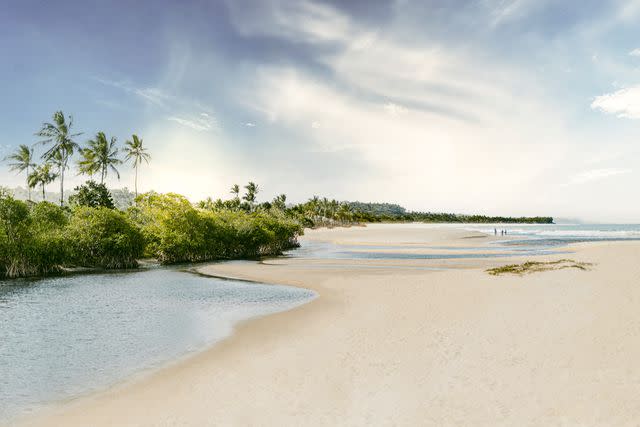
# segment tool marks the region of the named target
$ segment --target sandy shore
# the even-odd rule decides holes
[[[436,261],[429,260],[373,261],[278,259],[263,263],[221,263],[200,268],[205,273],[299,286],[318,291],[319,299],[290,311],[247,322],[231,338],[198,355],[131,384],[67,404],[47,414],[26,421],[25,426],[186,426],[267,425],[280,426],[461,425],[484,426],[505,425],[632,426],[640,421],[640,242],[578,245],[570,258],[595,264],[591,271],[561,270],[521,276],[489,276],[483,269],[515,261],[511,259]],[[452,228],[416,227],[391,228],[377,227],[313,231],[306,238],[362,244],[407,245],[484,245],[488,238]]]

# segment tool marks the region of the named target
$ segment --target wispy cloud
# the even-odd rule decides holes
[[[153,104],[160,106],[165,106],[165,103],[169,96],[160,90],[156,88],[143,88],[141,89],[134,89],[133,93],[147,101]]]
[[[171,116],[167,118],[167,120],[175,122],[183,126],[193,129],[197,131],[209,131],[216,128],[217,124],[215,119],[207,113],[201,113],[195,117],[187,117]]]
[[[294,2],[286,0],[266,0],[259,2],[249,2],[245,0],[229,0],[227,3],[233,24],[240,33],[247,36],[264,35],[290,38],[300,41],[311,43],[322,43],[348,40],[350,36],[349,31],[349,19],[332,6],[308,0],[302,0]]]
[[[529,0],[492,0],[486,2],[491,11],[491,26],[496,27],[507,21],[521,17],[532,7],[541,4],[542,0],[533,1]]]
[[[568,185],[583,184],[591,182],[596,181],[609,177],[618,175],[632,173],[632,169],[606,168],[601,169],[594,169],[586,171],[581,172],[571,177],[568,183],[564,185]]]
[[[256,125],[255,123],[251,122],[248,122],[244,123],[245,126],[250,127],[255,127]]]
[[[147,88],[141,87],[137,87],[130,83],[125,81],[116,81],[98,77],[95,79],[102,84],[116,88],[137,96],[146,102],[162,107],[166,107],[166,102],[172,97],[160,89],[151,87]]]
[[[165,111],[170,111],[171,115],[166,119],[197,131],[209,131],[217,128],[218,124],[211,111],[208,107],[199,102],[182,98],[171,94],[159,88],[153,87],[137,87],[133,84],[127,81],[119,81],[96,77],[95,79],[102,84],[116,88],[139,98],[146,103],[160,108]],[[106,103],[102,101],[97,101],[111,108],[125,108],[121,105],[114,102]],[[193,114],[192,111],[202,111],[198,114]]]
[[[591,108],[611,114],[615,114],[619,117],[623,118],[640,119],[640,85],[637,85],[619,90],[610,94],[606,94],[596,97],[591,104]]]
[[[636,48],[629,52],[629,56],[640,57],[640,48]]]

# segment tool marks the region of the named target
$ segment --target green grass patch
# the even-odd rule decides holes
[[[510,274],[521,275],[538,272],[554,270],[571,269],[588,270],[592,264],[583,262],[579,262],[569,259],[561,259],[561,260],[542,262],[534,261],[530,261],[520,264],[512,264],[485,270],[488,274],[496,276],[504,274]]]

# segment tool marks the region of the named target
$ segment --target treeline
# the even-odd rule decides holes
[[[398,204],[383,203],[342,202],[316,196],[306,202],[291,207],[290,211],[296,214],[306,227],[338,226],[359,223],[392,222],[454,223],[502,223],[553,224],[553,217],[513,217],[474,215],[467,215],[448,213],[416,212],[409,212]]]
[[[380,216],[393,217],[405,215],[407,212],[405,208],[397,204],[385,203],[366,203],[355,201],[357,202],[346,202],[350,206],[352,210],[360,212],[364,214],[376,216]]]
[[[248,209],[236,209],[194,206],[184,197],[177,194],[159,194],[152,192],[139,195],[134,206],[122,211],[114,208],[113,202],[105,185],[91,182],[80,187],[69,206],[61,207],[47,201],[36,203],[17,200],[5,191],[0,192],[0,277],[21,277],[47,275],[78,267],[111,269],[132,268],[137,267],[139,258],[152,257],[165,264],[254,257],[279,254],[284,250],[297,246],[297,238],[304,231],[299,222],[277,207],[264,209],[251,204]]]
[[[553,224],[553,217],[510,217],[496,216],[474,215],[467,215],[448,213],[414,212],[409,212],[402,215],[381,215],[375,216],[377,222],[412,222],[435,223],[506,223],[513,224],[517,223],[526,224]]]
[[[496,216],[474,215],[467,215],[440,213],[411,213],[407,215],[405,220],[409,221],[430,222],[436,223],[440,222],[457,223],[508,223],[512,224],[516,223],[527,224],[553,224],[553,217],[510,217]]]

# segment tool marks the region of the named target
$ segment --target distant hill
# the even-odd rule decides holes
[[[375,216],[379,216],[396,217],[405,215],[407,212],[405,208],[397,204],[387,203],[369,203],[356,201],[354,202],[346,202],[350,206],[352,210]]]
[[[545,224],[553,223],[553,217],[512,217],[496,216],[474,215],[465,215],[450,213],[428,212],[416,212],[408,211],[403,207],[397,204],[387,203],[369,203],[355,201],[357,202],[345,202],[350,206],[352,210],[370,217],[370,220],[391,221],[410,221],[434,223],[547,223]]]
[[[120,189],[109,189],[116,208],[121,209],[126,209],[133,204],[135,196],[127,187]],[[12,193],[15,198],[21,200],[28,200],[28,192],[25,188],[19,187],[14,188],[8,188],[8,191]],[[45,191],[45,200],[54,203],[59,203],[60,197],[60,192],[53,192]],[[37,202],[42,201],[42,192],[35,188],[31,193],[31,199]],[[72,190],[65,189],[65,200],[68,201],[68,197],[76,193]]]

